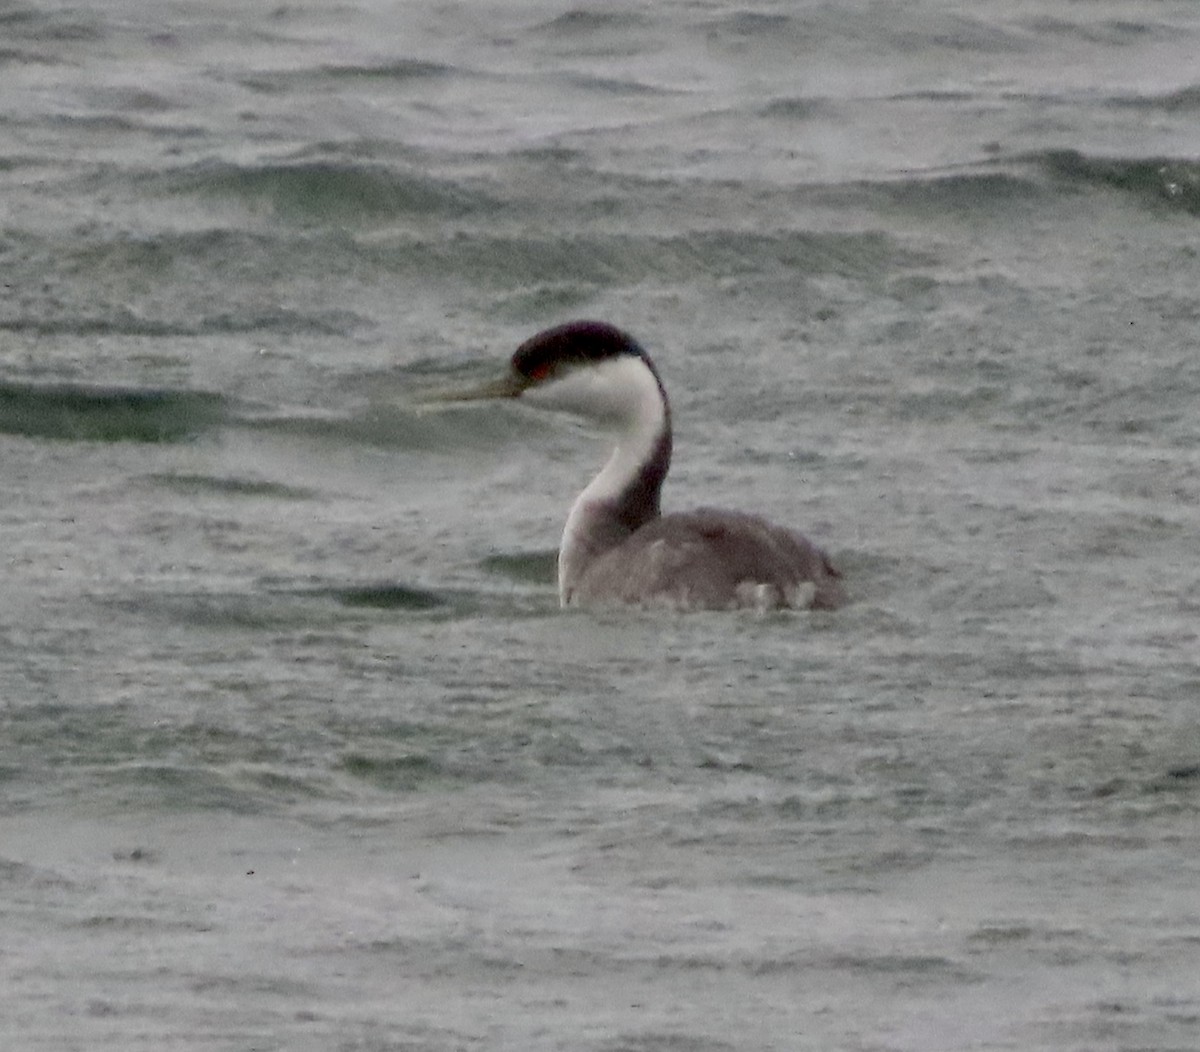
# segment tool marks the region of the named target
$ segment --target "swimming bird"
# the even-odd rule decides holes
[[[518,397],[534,406],[570,412],[609,427],[616,432],[616,445],[606,464],[579,495],[568,514],[558,557],[558,589],[562,606],[634,605],[694,609],[817,607],[831,610],[846,601],[840,574],[822,550],[800,534],[748,513],[707,508],[663,515],[659,498],[672,455],[671,411],[663,383],[649,356],[634,339],[613,325],[595,321],[574,321],[541,331],[516,348],[507,376],[482,388],[452,396],[453,400]]]

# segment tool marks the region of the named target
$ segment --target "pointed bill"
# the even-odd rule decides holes
[[[529,385],[528,380],[513,370],[508,374],[474,387],[437,391],[424,396],[421,400],[422,404],[439,404],[491,400],[518,397]]]

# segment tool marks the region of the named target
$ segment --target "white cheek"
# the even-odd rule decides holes
[[[560,378],[550,380],[525,392],[521,399],[539,408],[595,415],[601,411],[603,402],[607,400],[603,388],[593,368],[580,368],[567,373]]]
[[[651,372],[639,358],[623,356],[594,365],[584,365],[571,370],[561,377],[526,391],[522,399],[537,407],[570,412],[597,420],[621,424],[639,418],[649,409],[658,405],[660,396],[656,380]]]

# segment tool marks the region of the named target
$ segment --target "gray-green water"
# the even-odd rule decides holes
[[[0,2],[0,917],[1,1044],[16,1049],[743,1050],[1194,1049],[1200,1028],[1199,437],[1200,9],[1180,3],[662,4],[647,10],[515,2],[493,5],[124,3],[91,8]],[[665,502],[754,508],[803,529],[832,551],[856,601],[837,614],[772,617],[559,612],[552,557],[567,505],[604,455],[602,436],[510,406],[421,411],[422,392],[491,373],[526,335],[577,315],[619,322],[654,354],[674,400],[678,448]]]

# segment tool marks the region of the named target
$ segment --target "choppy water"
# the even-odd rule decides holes
[[[23,1049],[737,1050],[1189,1049],[1200,1035],[1200,439],[1200,72],[1200,11],[1194,3],[673,3],[639,6],[123,3],[93,7],[0,2],[0,888],[3,1045]],[[553,552],[567,504],[603,455],[597,435],[512,407],[420,412],[415,397],[449,379],[485,377],[525,335],[571,316],[607,317],[634,332],[657,358],[673,396],[679,434],[667,504],[728,503],[796,524],[832,550],[856,600],[837,614],[783,617],[560,613],[553,590]]]

